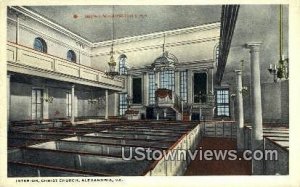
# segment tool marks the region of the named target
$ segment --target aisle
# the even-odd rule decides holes
[[[193,161],[192,161],[187,170],[185,174],[186,175],[242,175],[251,175],[251,161],[241,160],[233,160],[235,161],[229,160],[206,160],[202,159],[202,160],[197,159]],[[236,144],[235,139],[223,138],[203,138],[201,143],[199,144],[198,148],[202,147],[203,153],[205,149],[208,150],[235,150],[236,148]],[[196,158],[199,158],[200,154],[200,152],[199,152]]]

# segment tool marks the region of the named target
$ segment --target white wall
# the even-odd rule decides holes
[[[73,50],[76,54],[77,59],[77,63],[79,63],[79,55],[80,57],[80,63],[87,66],[91,66],[90,55],[90,51],[91,51],[90,47],[86,46],[83,48],[80,47],[76,40],[59,32],[58,31],[35,20],[29,17],[21,15],[19,18],[20,29],[19,30],[19,44],[33,49],[34,39],[37,37],[41,37],[46,41],[48,50],[48,54],[56,56],[66,60],[67,56],[67,50]],[[7,40],[10,42],[16,43],[16,16],[12,14],[12,13],[8,11],[7,30]],[[80,50],[80,55],[78,54]]]
[[[12,121],[23,120],[31,120],[31,98],[32,90],[31,86],[27,84],[15,83],[11,83],[10,90],[10,115],[9,119]]]
[[[52,119],[55,118],[67,118],[66,109],[66,92],[72,92],[67,86],[63,87],[59,87],[60,84],[35,84],[11,82],[11,94],[10,121],[27,120],[32,120],[31,111],[32,87],[38,87],[45,90],[48,89],[48,93],[49,97],[54,97],[53,102],[51,103],[44,103],[44,118]],[[105,101],[104,90],[100,89],[92,92],[90,91],[83,91],[78,88],[75,92],[75,100],[76,110],[75,117],[94,116],[105,116],[105,102],[101,103],[103,104],[92,104],[88,102],[92,95],[95,99],[101,97]],[[114,103],[110,105],[110,108],[114,109]]]
[[[244,60],[243,73],[243,85],[248,87],[248,93],[244,97],[244,104],[245,120],[250,121],[252,115],[250,101],[250,82],[251,78],[250,63],[250,56],[249,49],[245,49],[243,45],[249,42],[262,42],[260,49],[260,65],[262,92],[262,101],[263,117],[264,121],[277,121],[279,120],[288,121],[288,99],[280,98],[284,95],[288,98],[288,82],[283,83],[283,85],[273,83],[273,76],[268,71],[269,64],[274,64],[279,62],[279,30],[278,26],[279,22],[279,5],[241,5],[231,46],[222,82],[222,84],[229,85],[232,92],[234,92],[236,87],[236,76],[234,70],[241,69],[241,60]],[[284,22],[283,26],[284,34],[284,48],[283,53],[286,57],[288,53],[288,7],[284,5]],[[281,105],[284,101],[285,105]]]
[[[94,47],[88,47],[80,48],[76,40],[59,32],[54,29],[39,22],[27,16],[21,15],[19,19],[20,26],[19,33],[19,44],[33,49],[34,38],[41,37],[47,42],[48,54],[56,56],[61,58],[66,59],[67,51],[70,49],[74,50],[78,58],[80,49],[81,57],[81,64],[105,71],[108,67],[107,63],[109,59],[110,41],[93,44]],[[197,67],[201,65],[199,61],[214,61],[214,50],[219,41],[220,23],[209,24],[177,30],[169,31],[165,31],[166,39],[165,50],[173,54],[178,58],[179,62],[184,64],[193,63],[194,70],[202,70]],[[127,55],[129,67],[141,67],[152,64],[156,58],[162,55],[163,33],[154,33],[147,35],[128,38],[120,39],[115,42],[115,58],[117,62],[118,58],[121,54]],[[87,101],[90,96],[87,92],[76,90],[76,102],[78,107],[76,111],[76,116],[104,116],[105,111],[105,107],[101,106],[92,106]],[[48,118],[66,117],[65,102],[65,92],[68,90],[60,89],[55,89],[49,88],[49,96],[54,96],[54,101],[48,105]],[[26,105],[28,114],[19,115],[16,111],[23,110],[22,108],[15,108],[11,109],[12,120],[31,119],[31,104],[29,101],[31,97],[31,87],[29,86],[30,93],[24,101],[19,97],[13,98],[13,102],[21,102]],[[8,25],[7,29],[8,35],[7,41],[16,43],[16,16],[8,12]],[[117,115],[118,111],[116,102],[119,97],[111,92],[109,94],[109,116]],[[208,90],[211,90],[211,74],[209,71],[208,78]],[[181,69],[188,69],[188,66],[182,65]],[[103,96],[104,92],[98,94]],[[16,91],[18,95],[20,91]],[[191,77],[190,81],[194,80]]]
[[[178,58],[179,62],[191,62],[205,60],[209,60],[214,59],[214,49],[217,44],[219,40],[219,25],[217,22],[213,27],[205,25],[201,26],[206,29],[199,29],[191,31],[188,33],[183,32],[175,34],[167,34],[171,32],[166,31],[166,43],[165,50],[173,54]],[[127,40],[123,39],[117,40],[114,45],[115,56],[116,62],[121,54],[126,54],[128,62],[131,67],[142,67],[146,65],[150,65],[158,57],[162,55],[163,35],[162,33],[155,33],[150,36],[148,35],[135,37]],[[93,67],[99,69],[104,70],[108,69],[109,53],[111,47],[109,42],[103,42],[98,44],[98,46],[92,49],[92,58],[91,62]],[[145,39],[138,39],[143,37]],[[187,28],[186,30],[191,30]]]

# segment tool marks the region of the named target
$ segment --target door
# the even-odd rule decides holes
[[[146,118],[149,119],[154,119],[154,108],[152,107],[147,107],[146,112]]]

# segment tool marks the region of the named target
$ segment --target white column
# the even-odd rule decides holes
[[[71,122],[74,126],[75,118],[75,85],[72,85],[71,92],[71,101],[72,105],[71,110],[72,108],[71,113]]]
[[[132,75],[128,75],[127,84],[127,90],[128,96],[130,96],[131,98],[132,94]]]
[[[193,89],[193,74],[192,70],[188,69],[187,74],[188,83],[187,87],[188,103],[192,104],[193,102],[193,91],[192,93]]]
[[[214,70],[215,69],[211,68],[211,92],[214,93],[214,75],[213,77],[214,73]]]
[[[252,107],[251,105],[252,111],[252,149],[253,151],[258,150],[262,150],[263,148],[263,138],[262,117],[261,92],[260,76],[259,57],[259,48],[261,43],[250,43],[246,45],[248,46],[246,47],[250,49],[251,67],[251,87]],[[263,161],[260,161],[252,160],[252,174],[257,175],[263,174]]]
[[[143,97],[144,95],[143,99],[144,97],[143,101],[144,100],[143,102],[145,106],[148,106],[149,104],[149,96],[148,98],[149,92],[149,85],[148,74],[146,71],[143,75]]]
[[[109,102],[108,95],[108,90],[105,90],[105,119],[108,119],[108,113],[109,105],[108,107],[109,103],[108,100]]]
[[[81,52],[79,48],[78,53],[78,64],[81,64]]]
[[[174,84],[175,82],[175,92],[179,97],[180,93],[180,72],[179,71],[175,71],[174,74],[175,80]]]
[[[214,73],[214,69],[212,67],[211,72],[211,93],[214,94],[214,75],[213,77]],[[214,113],[215,109],[215,105],[213,105],[212,110],[212,119],[214,119],[214,115],[216,115]],[[213,102],[215,102],[214,100]]]
[[[236,94],[238,110],[238,114],[237,139],[237,147],[238,151],[242,151],[244,148],[244,118],[243,103],[242,86],[242,75],[241,70],[237,70],[235,71],[236,73]]]
[[[119,102],[119,94],[118,93],[114,93],[114,116],[118,116]]]
[[[19,40],[20,36],[19,38],[20,28],[20,20],[18,12],[16,15],[17,16],[16,19],[16,44],[19,44],[20,42]]]
[[[11,75],[9,74],[7,74],[7,123],[8,121],[7,126],[7,130],[9,129],[9,125],[10,111],[10,79]]]
[[[155,75],[156,90],[158,88],[160,88],[160,72],[156,72]]]

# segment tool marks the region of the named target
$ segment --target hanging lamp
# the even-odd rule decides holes
[[[119,75],[119,72],[116,71],[116,64],[117,64],[114,58],[114,37],[115,33],[114,22],[114,4],[112,7],[112,41],[110,55],[110,61],[108,62],[109,70],[105,72],[107,76],[111,77],[112,78],[113,78],[118,75]]]

